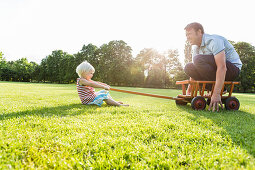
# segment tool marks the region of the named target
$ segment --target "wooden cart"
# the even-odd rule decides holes
[[[191,103],[192,108],[196,110],[204,110],[206,106],[206,104],[210,105],[211,94],[209,95],[205,95],[206,89],[205,90],[206,84],[212,84],[212,93],[215,85],[215,81],[195,81],[185,80],[183,81],[177,81],[176,84],[178,84],[182,85],[182,93],[176,97],[182,100],[176,100],[176,104],[179,105],[186,105],[187,103]],[[227,110],[238,110],[240,106],[240,102],[239,101],[236,97],[232,96],[231,96],[235,85],[240,83],[238,82],[225,81],[221,91],[221,98],[222,102]],[[191,93],[190,95],[186,95],[186,85],[191,85]],[[224,88],[224,87],[228,87],[226,86],[230,86],[230,89],[227,95],[223,96]],[[206,100],[207,97],[207,102]],[[208,94],[208,90],[207,93]]]
[[[112,88],[110,90],[121,92],[147,96],[161,98],[175,100],[177,105],[187,105],[187,103],[191,103],[192,108],[196,110],[203,110],[206,108],[206,104],[210,105],[210,102],[211,96],[205,95],[205,91],[206,84],[212,84],[212,89],[214,88],[215,82],[216,81],[193,81],[185,80],[183,81],[177,81],[176,84],[178,84],[182,85],[182,94],[180,94],[176,97],[165,96],[152,94],[137,92],[131,91]],[[238,110],[240,105],[239,100],[233,96],[231,96],[233,91],[234,87],[235,84],[239,84],[239,82],[235,82],[225,81],[221,91],[221,99],[223,104],[225,104],[225,108],[228,110]],[[230,91],[229,91],[227,96],[223,96],[224,87],[227,87],[225,86],[230,86]],[[190,95],[186,95],[186,85],[190,85],[189,84],[191,85],[191,93]],[[207,102],[206,100],[207,97]]]

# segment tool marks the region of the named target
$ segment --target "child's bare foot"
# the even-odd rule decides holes
[[[227,93],[227,90],[224,90],[222,94],[223,95]]]
[[[128,107],[130,105],[128,104],[120,104],[120,106],[124,106]]]
[[[206,92],[208,93],[204,95],[207,97],[210,97],[212,93],[210,90],[209,92]],[[227,90],[223,91],[222,95],[226,94],[227,92]]]
[[[210,97],[211,95],[211,91],[208,91],[210,92],[206,92],[208,93],[203,96]]]

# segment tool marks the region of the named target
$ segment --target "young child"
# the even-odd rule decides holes
[[[103,104],[103,100],[104,102],[105,100],[106,104],[116,106],[130,106],[126,104],[124,104],[121,102],[117,102],[111,98],[110,94],[109,96],[109,91],[105,91],[110,89],[110,86],[106,84],[99,82],[98,82],[91,80],[95,71],[94,67],[89,63],[86,60],[79,65],[77,66],[76,71],[80,78],[77,79],[77,88],[78,94],[82,103],[83,104],[92,105],[92,104],[100,106]],[[96,92],[95,92],[94,88],[101,88],[106,89]]]

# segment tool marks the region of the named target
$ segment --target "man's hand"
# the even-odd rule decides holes
[[[211,98],[211,101],[208,109],[210,112],[212,106],[212,111],[214,112],[217,107],[217,113],[219,110],[219,105],[220,103],[222,110],[223,108],[223,107],[220,94],[213,94]]]
[[[213,94],[211,98],[211,102],[208,110],[211,110],[211,106],[212,108],[213,113],[217,107],[217,111],[219,111],[219,105],[220,103],[222,110],[223,108],[223,106],[221,101],[221,97],[220,92],[221,94],[221,89],[223,88],[226,72],[227,71],[225,55],[225,51],[223,49],[223,51],[219,53],[214,56],[216,65],[217,67],[216,75],[216,79],[215,86],[213,90]]]

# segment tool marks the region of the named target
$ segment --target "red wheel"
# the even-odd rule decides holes
[[[226,110],[238,110],[240,106],[240,103],[238,99],[234,97],[230,97],[226,99],[225,106]]]
[[[204,110],[206,107],[206,102],[204,98],[200,96],[196,96],[198,97],[194,97],[191,102],[191,105],[194,110]]]

